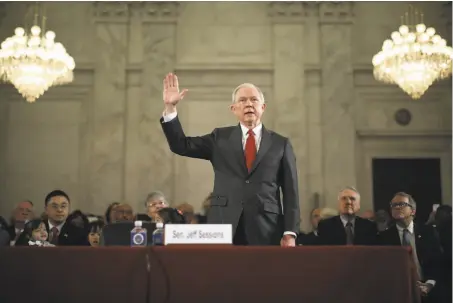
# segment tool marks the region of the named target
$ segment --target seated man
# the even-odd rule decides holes
[[[356,215],[360,209],[360,194],[354,187],[347,187],[340,191],[338,196],[339,210],[340,215],[339,215],[320,221],[318,225],[318,230],[319,244],[324,245],[375,245],[377,241],[377,228],[374,222],[361,218]]]
[[[412,255],[419,275],[420,281],[419,286],[423,296],[428,297],[432,297],[429,302],[438,302],[432,295],[428,296],[436,284],[440,273],[441,247],[433,226],[422,224],[415,224],[413,220],[416,212],[416,203],[412,196],[404,192],[400,192],[395,195],[390,204],[392,217],[397,223],[380,233],[379,240],[380,245],[408,246],[412,248]]]
[[[84,246],[89,245],[87,238],[87,233],[82,229],[74,225],[67,221],[70,208],[70,198],[63,190],[54,190],[47,195],[45,199],[45,216],[43,219],[46,229],[49,234],[49,242],[56,246]],[[23,245],[28,243],[26,232],[22,232],[17,240],[17,244]]]

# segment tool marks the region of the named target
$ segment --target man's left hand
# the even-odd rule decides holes
[[[417,284],[419,287],[422,296],[427,296],[430,291],[432,290],[433,286],[432,284],[428,283],[417,282]]]
[[[283,235],[282,239],[281,240],[280,245],[283,247],[295,247],[296,245],[295,237],[291,235]]]

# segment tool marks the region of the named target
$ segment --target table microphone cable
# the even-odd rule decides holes
[[[170,299],[170,278],[166,269],[166,268],[161,259],[154,249],[150,246],[146,255],[146,260],[147,278],[146,299],[146,303],[152,303],[151,300],[151,261],[150,263],[151,251],[152,253],[154,258],[157,262],[161,268],[165,282],[165,295],[163,303],[168,303]]]

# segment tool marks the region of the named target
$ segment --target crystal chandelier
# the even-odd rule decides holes
[[[29,33],[20,27],[15,29],[15,35],[6,39],[1,45],[0,54],[0,72],[2,80],[12,83],[23,97],[29,102],[34,102],[52,86],[69,83],[73,81],[73,71],[75,67],[74,59],[67,53],[63,45],[54,41],[55,37],[55,33],[51,31],[45,33],[45,22],[46,18],[42,16],[42,26],[38,27],[38,14],[36,9],[34,23]]]
[[[402,23],[404,22],[409,25],[401,25],[398,32],[394,31],[391,35],[391,40],[385,40],[381,51],[373,57],[372,61],[374,68],[374,76],[376,80],[391,84],[396,84],[404,91],[414,99],[419,99],[433,83],[435,81],[447,78],[451,75],[452,71],[453,48],[446,46],[446,41],[436,34],[435,28],[427,28],[423,21],[423,14],[420,14],[411,7],[411,16],[407,12],[402,19]]]

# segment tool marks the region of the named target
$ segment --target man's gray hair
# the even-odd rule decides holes
[[[394,197],[400,196],[398,197],[406,197],[408,200],[409,204],[413,210],[416,210],[416,202],[414,198],[409,194],[404,192],[399,192],[394,195]]]
[[[340,194],[344,191],[346,190],[350,190],[354,192],[360,197],[360,193],[359,192],[355,187],[351,186],[347,186],[343,188],[339,191],[338,196],[338,198],[340,198]]]
[[[152,200],[156,200],[157,199],[162,200],[166,205],[167,203],[167,201],[165,195],[160,191],[153,191],[147,195],[147,197],[145,201],[145,206],[147,206],[148,201]]]
[[[249,88],[253,88],[257,90],[261,99],[262,103],[265,103],[265,100],[264,95],[260,88],[255,85],[251,83],[245,83],[241,84],[235,88],[232,94],[232,103],[235,103],[236,101],[236,95],[238,91],[242,88],[246,87]]]

